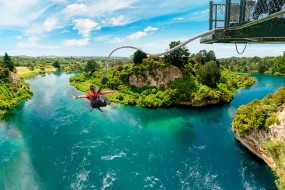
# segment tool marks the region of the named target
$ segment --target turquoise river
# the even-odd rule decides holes
[[[83,190],[96,189],[100,190],[111,189],[120,190],[161,189],[174,190],[203,189],[216,190],[220,189],[239,190],[245,189],[252,190],[267,190],[276,189],[274,175],[265,163],[242,146],[235,139],[231,130],[231,125],[236,109],[240,106],[248,103],[254,99],[260,99],[273,92],[285,84],[285,78],[262,75],[254,75],[258,81],[250,88],[238,90],[235,97],[231,103],[200,109],[185,108],[149,109],[133,106],[114,105],[104,108],[104,113],[96,110],[90,112],[88,101],[83,99],[72,99],[71,95],[78,95],[82,93],[69,85],[69,79],[73,74],[60,73],[43,76],[37,76],[26,80],[34,93],[33,97],[20,103],[16,108],[12,109],[0,123],[0,190],[62,190],[66,189]]]

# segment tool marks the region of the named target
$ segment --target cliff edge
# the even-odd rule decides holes
[[[252,152],[266,162],[275,173],[278,178],[279,178],[276,182],[279,189],[285,189],[284,173],[285,169],[285,157],[284,153],[285,153],[284,147],[285,143],[285,108],[284,104],[283,106],[279,107],[276,115],[279,121],[278,124],[274,124],[264,129],[259,129],[253,130],[248,134],[244,136],[240,135],[234,125],[232,126],[232,130],[237,140],[241,142],[241,144],[248,148]]]

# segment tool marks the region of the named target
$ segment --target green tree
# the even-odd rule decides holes
[[[216,59],[215,52],[212,50],[210,50],[210,51],[206,53],[206,62],[212,61],[216,61]]]
[[[199,62],[200,63],[205,64],[206,60],[207,51],[205,50],[200,50],[195,56],[195,60]]]
[[[86,65],[84,69],[86,73],[87,72],[91,72],[92,73],[100,69],[100,65],[95,59],[91,59],[89,60],[88,60]]]
[[[284,51],[283,56],[279,56],[274,59],[274,70],[281,73],[285,73],[285,53]]]
[[[8,82],[9,71],[8,68],[4,67],[0,67],[0,83],[3,82],[5,83]]]
[[[30,64],[29,67],[29,68],[32,72],[35,68],[33,64]]]
[[[216,59],[215,52],[212,50],[211,49],[208,53],[206,50],[200,50],[199,53],[196,54],[195,57],[196,60],[201,63],[204,64],[207,62],[212,61],[217,61]]]
[[[218,83],[221,77],[221,73],[220,68],[216,63],[215,61],[211,61],[206,63],[205,64],[200,66],[200,68],[198,68],[197,73],[199,76],[199,81],[203,84],[213,88],[215,88],[217,83]]]
[[[60,62],[57,60],[53,62],[53,67],[58,68],[56,69],[60,69]]]
[[[8,71],[12,71],[16,68],[15,67],[12,60],[9,55],[5,52],[5,54],[3,58],[3,63],[5,68],[6,67],[10,70]]]
[[[188,59],[190,55],[189,50],[185,46],[180,48],[179,49],[174,51],[171,53],[164,56],[165,62],[176,66],[180,68],[184,67],[184,65],[188,63]],[[170,49],[175,47],[181,43],[180,41],[172,41],[169,45],[169,47]]]
[[[251,61],[251,62],[255,63],[259,63],[261,60],[261,58],[256,56],[252,58]]]
[[[134,65],[135,64],[141,64],[143,60],[143,59],[147,58],[147,55],[144,53],[138,50],[134,53],[133,58]]]
[[[183,78],[179,78],[174,81],[171,81],[169,84],[172,89],[176,89],[175,100],[179,102],[180,101],[191,101],[191,95],[197,88],[197,86],[195,82],[195,78],[193,76],[189,76],[189,75]]]

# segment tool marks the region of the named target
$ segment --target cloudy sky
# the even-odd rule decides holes
[[[6,51],[10,55],[17,55],[40,56],[50,55],[65,56],[107,56],[114,49],[123,45],[132,45],[143,49],[148,52],[157,53],[164,52],[168,48],[170,41],[185,41],[199,33],[208,31],[209,0],[192,1],[176,0],[75,0],[0,0],[0,52],[3,56]],[[231,44],[224,44],[202,45],[197,40],[187,45],[190,52],[195,53],[202,49],[215,50],[217,57],[222,57],[241,56],[236,53],[235,46]],[[249,45],[242,56],[262,56],[281,55],[285,49],[285,45],[262,45]],[[120,50],[113,54],[115,56],[129,56],[134,53],[134,50]],[[238,48],[242,49],[243,45]]]

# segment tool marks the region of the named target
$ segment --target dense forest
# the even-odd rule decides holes
[[[10,56],[9,56],[6,52],[4,56],[0,61],[0,118],[12,107],[16,105],[18,102],[31,96],[32,94],[31,89],[30,91],[29,85],[24,82],[23,79],[18,78],[16,74],[15,73],[15,66],[13,61]]]
[[[260,73],[277,75],[277,76],[281,75],[285,75],[285,51],[282,56],[274,57],[267,57],[261,58],[256,56],[251,58],[244,57],[240,58],[235,57],[219,59],[220,64],[226,68],[230,70],[246,72],[252,73],[256,72]]]
[[[203,105],[214,104],[212,100],[216,100],[215,103],[224,102],[229,102],[238,88],[252,85],[256,81],[247,74],[233,73],[221,66],[216,58],[214,51],[209,51],[201,50],[199,53],[190,55],[189,51],[185,46],[163,57],[148,57],[142,52],[138,51],[133,54],[133,64],[116,65],[107,69],[103,68],[101,69],[94,63],[95,66],[89,68],[89,71],[73,76],[70,80],[71,84],[82,91],[87,92],[91,83],[100,86],[101,77],[106,74],[109,80],[106,86],[108,88],[118,90],[115,94],[108,95],[113,102],[132,105],[138,105],[151,108],[161,107],[165,107],[173,105],[180,105],[182,101],[188,105]],[[147,72],[155,78],[157,73],[157,68],[167,68],[172,66],[178,67],[183,74],[183,77],[157,87],[146,85],[140,88],[134,85],[131,85],[129,79],[132,74],[139,75],[147,80]],[[170,42],[170,48],[174,47],[181,42]]]

